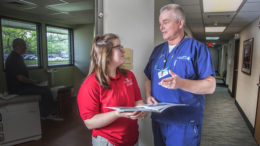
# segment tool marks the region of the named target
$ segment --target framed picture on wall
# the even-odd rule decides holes
[[[243,53],[242,60],[243,58],[242,66],[242,70],[241,68],[242,72],[243,72],[249,75],[251,75],[252,58],[253,52],[253,48],[254,38],[250,38],[252,39],[245,40],[243,43]]]

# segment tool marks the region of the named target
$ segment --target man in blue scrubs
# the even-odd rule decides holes
[[[159,114],[154,112],[152,115],[152,123],[155,146],[199,146],[200,144],[202,126],[204,107],[204,94],[212,94],[215,90],[216,87],[215,72],[214,68],[208,48],[200,42],[191,38],[185,37],[184,32],[185,16],[183,10],[179,5],[173,4],[169,4],[161,8],[159,20],[160,25],[160,29],[162,33],[163,39],[167,41],[155,47],[154,50],[144,71],[147,77],[145,85],[146,95],[146,100],[148,104],[155,104],[161,102],[165,102],[182,104],[186,104],[188,106],[180,106],[171,108]]]

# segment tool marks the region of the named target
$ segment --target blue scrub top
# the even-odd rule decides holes
[[[195,94],[185,91],[181,89],[168,89],[161,86],[158,84],[162,79],[172,76],[169,74],[162,77],[158,75],[164,70],[170,70],[175,73],[180,77],[186,79],[196,80],[200,80],[205,78],[211,76],[215,77],[215,71],[208,48],[200,42],[191,38],[185,38],[169,53],[168,42],[158,45],[154,50],[144,71],[147,77],[151,80],[152,88],[152,95],[157,101],[162,102],[177,103],[190,105],[186,107],[175,107],[162,114],[153,113],[152,118],[161,121],[189,121],[191,120],[202,121],[204,108],[204,95]]]

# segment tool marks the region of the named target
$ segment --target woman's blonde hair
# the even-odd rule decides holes
[[[89,72],[88,76],[93,73],[95,72],[96,74],[96,78],[102,87],[108,89],[110,88],[109,85],[108,64],[109,65],[112,54],[113,42],[113,40],[118,39],[119,41],[119,37],[117,35],[110,33],[102,35],[100,35],[95,37],[92,43],[91,54],[90,52],[91,58]],[[123,75],[126,75],[126,70],[118,68],[121,73],[123,73]]]

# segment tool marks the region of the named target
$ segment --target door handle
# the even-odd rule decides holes
[[[258,83],[257,86],[260,87],[260,83]]]

